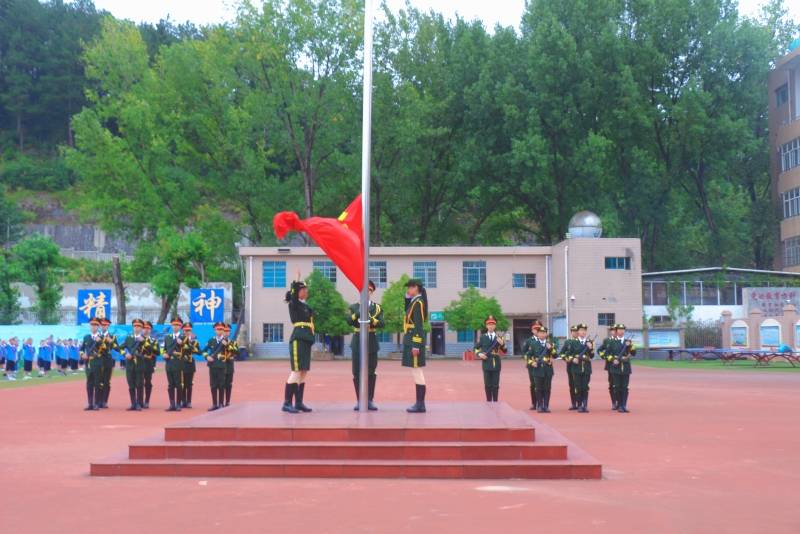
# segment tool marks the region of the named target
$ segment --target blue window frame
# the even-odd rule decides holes
[[[373,281],[377,288],[387,288],[387,261],[369,261],[369,279]]]
[[[457,341],[460,343],[472,343],[474,340],[474,332],[470,330],[457,330]]]
[[[512,288],[536,288],[536,273],[512,273]]]
[[[376,337],[378,342],[381,343],[388,343],[392,342],[392,334],[391,332],[383,331],[378,331],[380,332],[376,332]]]
[[[413,277],[422,281],[423,285],[427,288],[437,288],[437,266],[436,261],[415,261],[413,264]]]
[[[263,326],[263,340],[265,343],[270,342],[283,342],[283,323],[264,323]]]
[[[335,284],[337,280],[337,270],[335,265],[332,261],[328,260],[313,260],[313,270],[320,272],[324,276],[330,281]]]
[[[262,266],[262,283],[264,288],[286,288],[286,261],[263,261]]]
[[[631,257],[605,257],[605,269],[610,270],[631,270]]]
[[[463,288],[475,287],[480,288],[486,288],[486,261],[463,261]]]

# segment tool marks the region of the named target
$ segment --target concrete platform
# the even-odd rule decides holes
[[[600,479],[603,470],[597,461],[545,425],[531,421],[528,415],[504,403],[468,402],[429,402],[427,414],[408,414],[401,403],[383,404],[380,411],[363,414],[354,412],[351,403],[316,404],[314,413],[292,415],[281,412],[275,402],[247,402],[165,427],[164,439],[151,439],[130,445],[128,455],[92,463],[89,471],[95,476],[293,477],[394,478]]]

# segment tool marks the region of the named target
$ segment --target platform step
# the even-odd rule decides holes
[[[601,479],[601,468],[600,464],[566,460],[530,460],[508,461],[485,460],[433,461],[397,460],[350,460],[342,461],[320,460],[121,460],[91,463],[90,471],[92,476],[238,477],[289,477],[324,478],[423,478],[510,479]]]
[[[336,442],[328,441],[306,442],[299,441],[273,442],[161,442],[132,443],[129,448],[129,459],[137,460],[184,459],[294,459],[361,460],[531,460],[567,460],[567,446],[563,444],[528,442],[452,442],[394,441]]]

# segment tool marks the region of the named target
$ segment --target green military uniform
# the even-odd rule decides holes
[[[102,319],[101,322],[106,328],[101,334],[101,339],[98,346],[98,357],[100,358],[101,368],[100,378],[101,398],[98,406],[101,408],[108,408],[108,403],[110,395],[112,377],[115,363],[112,351],[120,352],[120,348],[116,336],[108,333],[107,327],[111,322],[107,319]]]
[[[181,385],[182,365],[181,356],[181,349],[185,339],[180,331],[174,332],[165,337],[163,351],[163,355],[166,362],[165,367],[168,383],[168,393],[170,406],[167,411],[180,411],[182,403],[182,397],[183,391]],[[180,318],[174,318],[171,322],[172,325],[182,325]]]
[[[402,366],[417,369],[425,367],[426,363],[425,352],[425,342],[426,334],[424,329],[427,316],[427,296],[425,288],[420,280],[412,279],[407,282],[406,287],[414,287],[418,288],[418,293],[412,297],[406,297],[405,302]],[[406,410],[410,413],[426,413],[425,398],[427,389],[425,384],[419,384],[415,382],[416,403]],[[417,354],[413,354],[416,348]]]
[[[533,335],[524,341],[521,350],[527,366],[528,364],[528,354],[531,354],[533,350],[533,346],[537,341],[535,333],[542,325],[534,325],[535,329]],[[536,393],[535,384],[531,370],[528,368],[530,383],[530,389],[531,405],[530,410],[538,410],[538,403],[537,401],[538,397]]]
[[[573,366],[572,357],[580,350],[577,346],[579,342],[576,344],[577,339],[575,337],[571,337],[566,340],[561,348],[559,356],[566,362],[566,367],[571,405],[569,410],[578,410],[578,403],[576,396],[574,380],[572,370]],[[571,335],[578,331],[577,326],[571,326],[570,331]]]
[[[525,356],[530,381],[534,384],[535,398],[535,403],[538,413],[550,413],[549,404],[552,379],[554,375],[553,362],[557,355],[556,347],[546,339],[541,341],[536,337],[527,344]],[[541,327],[540,331],[548,332],[545,327]]]
[[[636,351],[632,344],[631,340],[616,336],[608,339],[605,348],[601,353],[609,366],[616,408],[621,413],[627,413],[627,402],[629,390],[629,381],[632,370],[630,358],[635,356]],[[624,325],[616,325],[616,330],[624,330]]]
[[[310,371],[312,346],[315,341],[314,318],[314,313],[311,307],[303,300],[299,296],[301,290],[307,287],[304,281],[293,281],[290,290],[287,294],[285,299],[288,304],[290,319],[293,325],[293,330],[289,340],[290,346],[290,367],[293,372]],[[282,410],[289,413],[308,412],[312,411],[303,402],[305,383],[286,383],[285,390],[285,397]],[[292,406],[292,396],[295,401]]]
[[[383,309],[380,304],[369,301],[369,314],[370,320],[368,338],[368,408],[373,411],[378,409],[373,405],[376,383],[376,370],[378,362],[379,343],[375,332],[385,326]],[[360,348],[360,303],[354,303],[349,307],[350,314],[348,320],[349,324],[355,329],[351,341],[352,371],[357,401],[360,394],[360,371],[361,367]],[[358,403],[354,409],[358,411]]]
[[[598,349],[598,356],[604,360],[604,369],[607,373],[609,395],[612,403],[612,410],[616,410],[618,406],[614,392],[613,382],[613,378],[611,373],[610,364],[606,357],[606,355],[613,339],[612,336],[604,339],[601,345]],[[609,327],[609,331],[613,330],[613,327]]]
[[[144,338],[140,332],[137,336],[134,332],[133,334],[127,336],[122,347],[126,355],[126,363],[125,370],[131,404],[129,411],[133,410],[140,411],[144,404],[144,378],[145,362],[142,347]],[[138,319],[133,321],[134,326],[143,326],[143,323]],[[132,359],[127,359],[128,354]]]
[[[86,379],[86,387],[88,403],[85,410],[97,410],[101,397],[101,362],[98,357],[99,333],[85,335],[79,348],[81,359],[85,360],[84,367]],[[96,319],[91,320],[96,324]]]
[[[156,338],[148,334],[144,334],[144,338],[140,350],[142,354],[144,363],[143,368],[144,396],[143,408],[148,409],[152,390],[152,377],[155,371],[157,358],[160,351],[159,343]],[[145,323],[145,329],[152,329],[152,325],[149,321]]]
[[[225,379],[225,406],[229,406],[231,400],[235,367],[235,360],[239,353],[239,348],[238,344],[235,340],[231,340],[229,336],[230,332],[230,325],[226,325],[225,334],[229,340],[227,349],[225,362],[226,366]]]
[[[224,404],[224,395],[226,368],[227,351],[229,342],[224,335],[224,323],[217,323],[214,325],[216,336],[209,339],[203,353],[204,358],[206,358],[209,369],[209,376],[212,399],[212,406],[208,411],[213,411],[221,408]]]
[[[571,366],[569,367],[572,378],[571,382],[574,388],[574,394],[576,398],[578,411],[582,413],[588,413],[588,396],[589,386],[592,370],[592,366],[591,361],[594,356],[594,352],[592,342],[585,338],[574,338],[565,342],[564,346],[561,350],[561,354]],[[586,325],[578,325],[577,330],[582,328],[586,330]]]
[[[478,342],[474,348],[474,352],[478,355],[485,355],[487,359],[481,359],[484,382],[485,392],[487,402],[497,402],[499,393],[499,389],[501,366],[501,355],[506,353],[505,342],[497,333],[487,331],[480,336]],[[491,315],[485,320],[485,324],[496,324],[495,318]]]
[[[183,328],[186,339],[181,348],[181,355],[182,367],[181,382],[183,390],[182,401],[182,408],[192,409],[193,378],[196,372],[196,363],[193,355],[201,353],[200,345],[196,338],[192,334],[192,338],[189,339],[192,325],[188,322],[184,324]]]

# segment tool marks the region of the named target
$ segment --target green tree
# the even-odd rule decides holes
[[[20,295],[18,289],[11,284],[18,281],[20,277],[20,273],[9,250],[0,250],[0,324],[17,324],[19,318],[20,310],[19,299]]]
[[[341,294],[337,291],[334,284],[320,272],[314,270],[306,279],[309,289],[308,305],[315,311],[315,332],[322,334],[332,336],[344,335],[350,332],[352,328],[347,324],[348,306]]]
[[[8,247],[18,240],[22,233],[22,223],[24,220],[23,212],[19,209],[17,203],[6,195],[2,187],[0,187],[0,247]]]
[[[12,250],[16,262],[21,274],[21,281],[31,284],[35,289],[37,301],[36,308],[40,324],[58,324],[60,318],[59,309],[62,292],[61,282],[57,273],[60,265],[61,257],[57,246],[50,238],[36,234],[28,237],[17,243]]]
[[[484,328],[484,321],[490,314],[496,318],[498,331],[505,331],[509,328],[510,322],[503,313],[500,305],[496,298],[483,296],[477,288],[471,287],[459,293],[459,299],[452,302],[445,307],[445,318],[450,328],[454,330],[468,330],[474,332]]]
[[[384,313],[384,318],[385,324],[384,331],[395,333],[402,333],[404,328],[405,306],[406,285],[410,278],[407,274],[403,274],[399,279],[391,283],[383,293],[381,303]]]

